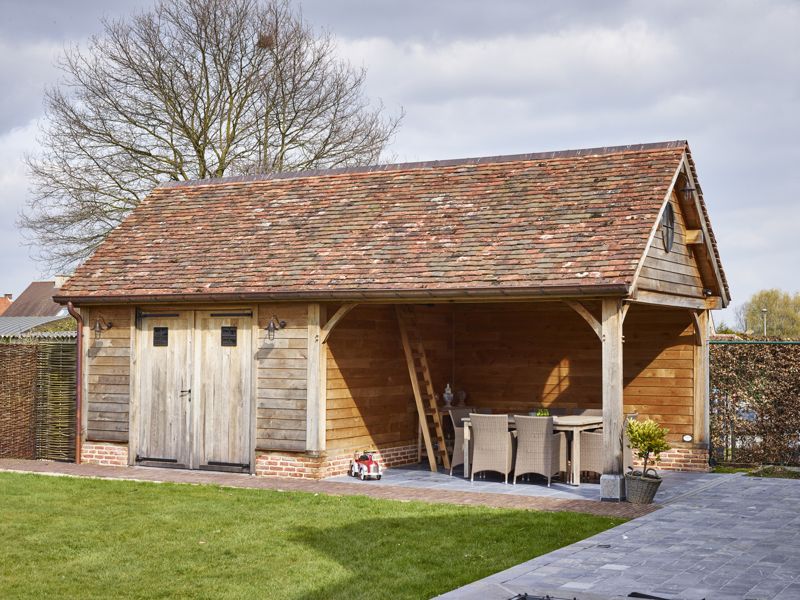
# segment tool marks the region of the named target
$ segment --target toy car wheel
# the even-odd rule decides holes
[[[376,479],[379,481],[380,481],[382,476],[381,475],[377,475]]]
[[[366,475],[364,471],[361,471],[359,474],[359,476],[360,480],[364,481],[366,479]]]

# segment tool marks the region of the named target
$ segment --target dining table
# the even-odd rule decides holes
[[[581,471],[580,464],[580,432],[600,428],[603,424],[603,416],[587,415],[562,415],[553,417],[553,429],[571,434],[570,449],[570,456],[571,468],[568,474],[568,483],[575,486],[580,486],[580,475]],[[469,478],[470,470],[469,459],[470,455],[469,448],[471,433],[471,424],[469,416],[462,419],[464,426],[464,477]],[[514,415],[508,415],[509,429],[514,429],[515,425]]]

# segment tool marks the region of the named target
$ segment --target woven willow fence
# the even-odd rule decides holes
[[[800,343],[772,342],[712,342],[710,349],[710,363],[711,393],[710,404],[711,456],[718,462],[747,465],[766,464],[800,465]]]
[[[74,461],[76,368],[76,349],[74,337],[64,336],[31,336],[22,338],[5,338],[0,341],[0,457],[47,459],[69,461]]]
[[[0,345],[0,458],[21,458],[32,459],[36,457],[35,444],[35,402],[36,358],[37,350],[36,346],[16,345]]]

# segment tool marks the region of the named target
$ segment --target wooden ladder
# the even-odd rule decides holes
[[[405,305],[396,305],[396,310],[401,337],[409,373],[430,468],[434,472],[438,471],[436,456],[434,452],[431,428],[435,433],[437,445],[437,451],[445,469],[450,469],[450,462],[446,447],[441,414],[439,412],[425,349],[420,337],[416,316],[413,307]]]

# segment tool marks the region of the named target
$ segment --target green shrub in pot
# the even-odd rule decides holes
[[[647,504],[651,502],[661,483],[661,479],[654,468],[648,468],[648,465],[657,463],[660,459],[660,454],[671,448],[665,439],[669,431],[650,418],[643,421],[631,420],[626,423],[626,433],[629,446],[643,462],[642,470],[625,474],[628,500],[633,503]]]

